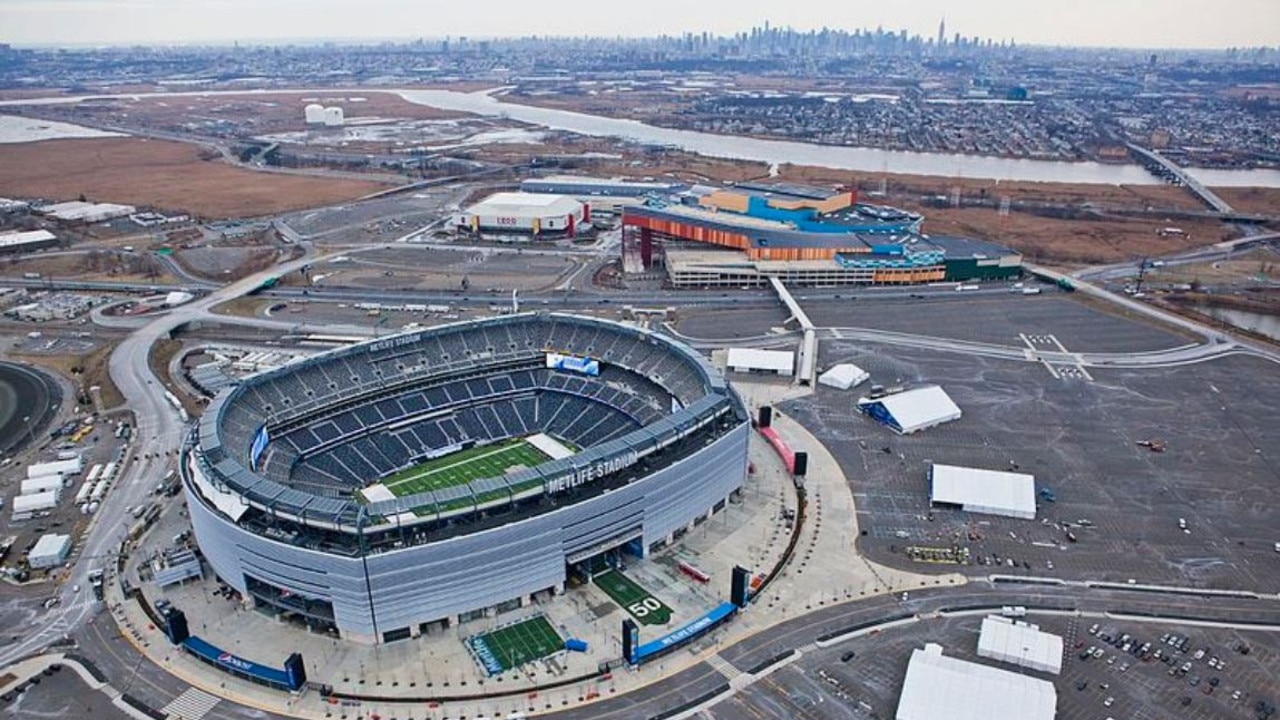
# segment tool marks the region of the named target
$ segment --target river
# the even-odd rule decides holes
[[[1205,305],[1199,305],[1194,308],[1199,312],[1238,328],[1256,333],[1267,337],[1273,340],[1280,341],[1280,316],[1260,313],[1252,311]]]
[[[857,172],[878,172],[1003,180],[1095,184],[1155,185],[1163,182],[1137,165],[1019,159],[953,154],[909,152],[750,138],[657,127],[631,120],[508,103],[488,92],[463,93],[458,91],[381,88],[358,88],[363,92],[392,92],[413,103],[491,117],[501,117],[553,129],[595,137],[615,137],[642,143],[672,146],[706,156],[774,164],[790,163]],[[1190,172],[1208,187],[1249,186],[1280,188],[1280,170],[1219,170],[1197,169]],[[128,98],[274,94],[319,94],[327,90],[311,88],[130,94]],[[89,99],[110,99],[122,96],[54,96],[43,98],[0,101],[0,106],[70,104]],[[335,88],[333,92],[356,90]]]

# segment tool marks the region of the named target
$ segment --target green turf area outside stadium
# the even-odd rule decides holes
[[[545,454],[520,437],[498,443],[474,447],[430,460],[387,477],[382,482],[392,494],[398,497],[462,485],[477,479],[503,476],[510,469],[518,466],[533,467],[549,460]]]
[[[616,570],[608,570],[593,577],[593,582],[637,620],[646,625],[664,625],[668,623],[672,613],[671,609],[632,580]]]
[[[544,616],[538,615],[527,620],[484,634],[472,637],[467,640],[481,662],[491,674],[507,671],[550,655],[564,649],[564,641]]]

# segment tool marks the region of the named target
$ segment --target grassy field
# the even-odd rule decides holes
[[[532,467],[547,461],[548,457],[521,438],[498,443],[475,447],[430,460],[391,476],[382,481],[391,493],[399,497],[429,490],[435,490],[461,485],[476,479],[502,476],[511,468],[519,466]]]
[[[668,623],[672,613],[671,609],[629,578],[615,570],[608,570],[593,577],[594,583],[637,620],[645,625],[664,625]]]
[[[490,675],[497,674],[550,655],[564,648],[564,641],[544,616],[539,615],[522,622],[502,628],[486,634],[471,637],[466,640]]]

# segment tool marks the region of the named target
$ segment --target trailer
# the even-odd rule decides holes
[[[86,481],[79,489],[74,499],[75,504],[80,505],[87,501],[94,487],[95,483],[92,483],[86,480]]]
[[[96,482],[101,476],[104,468],[103,464],[99,463],[92,466],[86,478],[86,483],[91,485]]]
[[[28,479],[50,475],[59,475],[66,476],[79,474],[83,468],[81,457],[77,455],[75,458],[44,463],[38,463],[28,466],[27,473]]]
[[[89,498],[91,502],[96,502],[101,500],[105,495],[108,489],[109,483],[107,480],[100,480],[94,487]]]
[[[117,463],[113,462],[109,462],[105,467],[99,480],[109,482],[114,479],[117,467]]]
[[[40,477],[32,478],[22,481],[20,487],[20,495],[29,495],[56,489],[61,490],[64,486],[64,478],[60,475],[48,475]]]

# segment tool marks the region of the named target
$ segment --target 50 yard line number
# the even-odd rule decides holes
[[[662,605],[656,598],[648,597],[641,601],[632,604],[627,608],[635,617],[640,618],[647,616],[649,613],[660,610]]]

